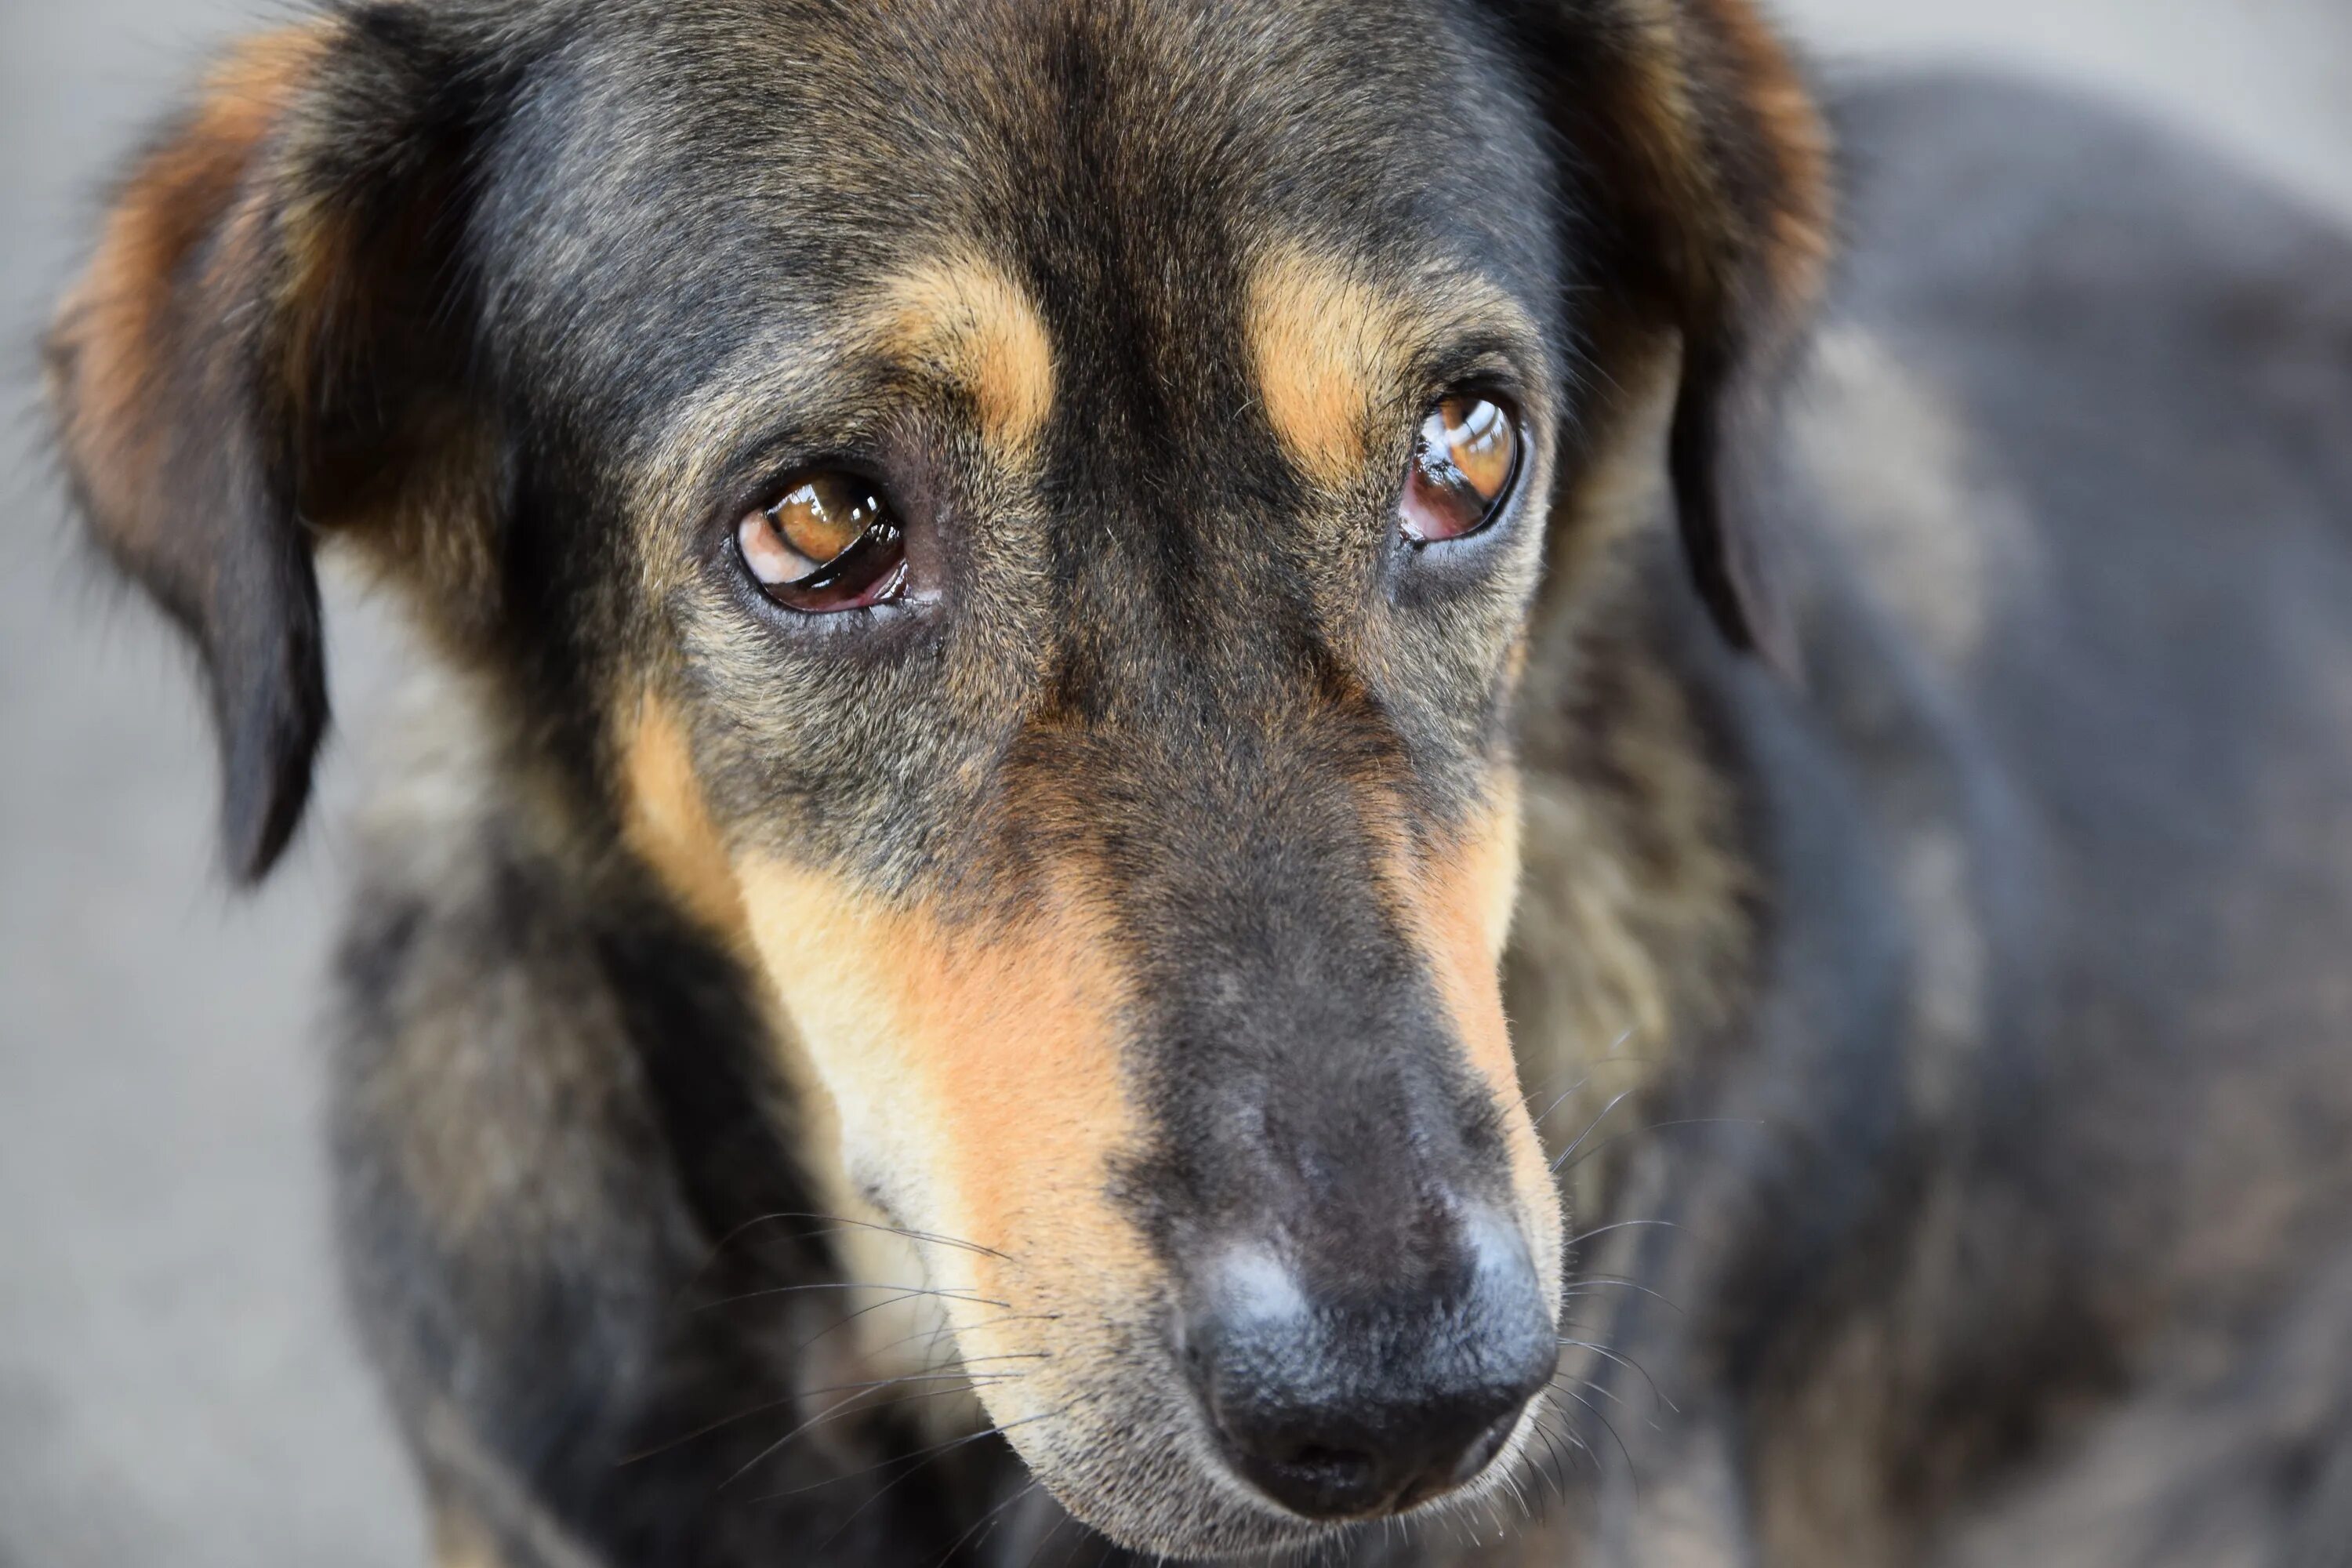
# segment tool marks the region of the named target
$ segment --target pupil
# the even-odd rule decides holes
[[[870,493],[814,480],[797,489],[775,510],[776,525],[791,548],[820,566],[835,559],[857,542],[879,510],[879,501]]]
[[[1509,479],[1512,453],[1507,422],[1499,405],[1481,398],[1465,404],[1454,403],[1448,406],[1447,433],[1450,461],[1472,489],[1486,500],[1495,500]],[[1452,416],[1459,411],[1458,422]]]

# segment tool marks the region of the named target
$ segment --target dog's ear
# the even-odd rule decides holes
[[[258,879],[276,860],[300,818],[327,711],[313,534],[389,508],[448,427],[446,405],[465,352],[449,255],[475,108],[464,63],[449,58],[409,5],[352,8],[247,45],[210,79],[194,109],[152,144],[119,189],[88,270],[62,307],[46,348],[49,398],[76,499],[103,551],[189,634],[206,674],[223,762],[223,826],[228,866],[241,880]]]
[[[1580,226],[1570,241],[1591,264],[1585,280],[1645,328],[1673,330],[1682,341],[1682,377],[1670,428],[1669,460],[1684,541],[1699,595],[1728,640],[1790,673],[1797,668],[1793,632],[1756,525],[1728,519],[1720,494],[1738,399],[1767,388],[1820,293],[1830,254],[1834,203],[1827,129],[1792,59],[1749,0],[1517,0],[1509,10],[1528,70],[1562,150]]]

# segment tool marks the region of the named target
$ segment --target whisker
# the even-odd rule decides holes
[[[848,1313],[810,1337],[795,1348],[793,1353],[794,1361],[825,1338],[856,1322],[867,1314],[926,1295],[946,1295],[940,1292],[916,1291],[874,1302]],[[961,1299],[948,1294],[945,1299],[957,1300]],[[982,1302],[1002,1307],[1003,1303]]]
[[[1625,1062],[1642,1065],[1653,1064],[1657,1058],[1647,1057],[1619,1057],[1615,1053],[1633,1034],[1634,1028],[1629,1026],[1610,1045],[1599,1058],[1572,1084],[1555,1098],[1541,1114],[1533,1118],[1533,1124],[1538,1130],[1564,1103],[1589,1085],[1598,1066],[1604,1063]],[[1533,1091],[1522,1099],[1523,1106],[1532,1101],[1534,1095]]]
[[[854,1471],[754,1498],[754,1501],[781,1500],[887,1469],[893,1466],[908,1466],[898,1480],[958,1447],[995,1436],[1029,1423],[1056,1418],[1087,1402],[1093,1395],[1081,1395],[1055,1409],[950,1437],[908,1453],[894,1456]]]
[[[1622,1091],[1611,1100],[1560,1156],[1551,1163],[1550,1171],[1556,1174],[1617,1107],[1640,1091],[1640,1085]]]
[[[878,1356],[928,1335],[934,1342],[928,1351],[936,1352],[938,1338],[954,1330],[954,1324],[943,1324],[917,1328],[874,1350],[872,1353]],[[1015,1322],[1055,1320],[1062,1315],[1056,1312],[1031,1312],[1027,1313],[1007,1313],[967,1326],[965,1331],[977,1332]],[[1050,1359],[1051,1352],[1009,1352],[994,1357],[975,1358],[981,1360],[1002,1359],[1016,1354],[1036,1359]]]
[[[1579,1164],[1598,1155],[1619,1142],[1645,1133],[1686,1127],[1716,1125],[1761,1127],[1767,1124],[1760,1120],[1741,1118],[1706,1117],[1675,1119],[1625,1130],[1601,1141],[1573,1163]],[[1560,1162],[1552,1166],[1554,1174],[1561,1173],[1564,1166],[1570,1169],[1565,1153]]]
[[[827,1290],[891,1290],[902,1292],[879,1305],[928,1297],[1009,1310],[1010,1303],[949,1289],[896,1284],[880,1284],[845,1280],[819,1280],[763,1288],[703,1302],[692,1309],[696,1313],[749,1301],[808,1291]]]
[[[1564,1499],[1569,1484],[1570,1454],[1560,1447],[1565,1435],[1555,1430],[1548,1417],[1554,1413],[1547,1406],[1538,1410],[1533,1424],[1533,1430],[1543,1442],[1550,1461],[1549,1474],[1554,1491]]]
[[[1652,1218],[1636,1218],[1612,1222],[1584,1232],[1562,1243],[1562,1250],[1566,1251],[1600,1236],[1622,1229],[1636,1227],[1655,1227],[1679,1229],[1675,1222]]]
[[[803,1421],[763,1447],[725,1479],[716,1489],[724,1490],[800,1436],[846,1412],[875,1390],[869,1389],[853,1394]],[[930,1397],[961,1392],[959,1388],[952,1387],[910,1397]],[[891,1385],[886,1383],[877,1386],[886,1388]]]
[[[1033,1549],[1024,1568],[1034,1568],[1045,1549],[1072,1519],[1066,1511],[1062,1517],[1056,1520]]]
[[[1579,1273],[1562,1292],[1563,1300],[1589,1294],[1582,1287],[1589,1286],[1628,1289],[1652,1297],[1679,1315],[1687,1315],[1678,1304],[1651,1287],[1622,1276],[1593,1273]]]
[[[1562,1387],[1560,1391],[1575,1401],[1596,1418],[1608,1432],[1618,1447],[1626,1464],[1629,1481],[1633,1488],[1637,1505],[1640,1497],[1638,1471],[1628,1447],[1604,1413],[1572,1388]]]
[[[1592,1342],[1562,1337],[1557,1341],[1559,1344],[1591,1351],[1641,1375],[1649,1387],[1653,1397],[1676,1415],[1682,1414],[1679,1407],[1671,1398],[1664,1395],[1654,1380],[1639,1363],[1615,1351]]]
[[[1624,1402],[1616,1392],[1590,1379],[1576,1379],[1574,1384],[1622,1407]],[[1556,1373],[1551,1385],[1561,1387],[1564,1392],[1569,1385],[1570,1373]]]
[[[951,1543],[934,1568],[945,1568],[968,1541],[972,1541],[976,1532],[982,1532],[980,1541],[973,1542],[975,1548],[986,1540],[984,1531],[992,1529],[999,1517],[1007,1510],[1024,1501],[1036,1491],[1043,1483],[1033,1476],[1027,1483],[1003,1500],[986,1510]]]
[[[943,1321],[935,1326],[918,1328],[872,1350],[869,1353],[878,1359],[919,1339],[929,1339],[921,1352],[926,1368],[950,1370],[958,1365],[972,1365],[1010,1359],[1054,1360],[1051,1351],[1011,1352],[969,1358],[951,1349],[947,1358],[941,1358],[940,1341],[958,1332],[954,1324]],[[968,1331],[979,1333],[1011,1323],[1056,1321],[1063,1315],[1057,1312],[1005,1313],[968,1326]]]
[[[1572,1452],[1580,1453],[1591,1466],[1596,1479],[1601,1478],[1602,1472],[1598,1457],[1590,1445],[1568,1426],[1566,1415],[1555,1408],[1549,1408],[1538,1416],[1538,1426],[1569,1445]],[[1563,1494],[1568,1481],[1564,1473],[1561,1479]],[[1545,1422],[1546,1415],[1556,1418],[1550,1425]]]
[[[1057,1409],[997,1426],[933,1445],[910,1456],[901,1457],[915,1462],[868,1496],[810,1555],[821,1561],[827,1548],[874,1504],[920,1470],[949,1453],[971,1443],[996,1436],[1019,1426],[1065,1415],[1079,1402],[1076,1400]],[[770,1500],[794,1494],[788,1492],[771,1495],[760,1500]]]
[[[952,1247],[1009,1262],[1013,1260],[1007,1254],[978,1243],[938,1233],[915,1230],[847,1216],[812,1212],[775,1211],[746,1220],[730,1230],[719,1245],[721,1249],[748,1230],[762,1225],[790,1220],[820,1222],[836,1229],[857,1228],[892,1235],[915,1242]]]
[[[917,1243],[955,1247],[1012,1262],[1010,1256],[982,1245],[959,1238],[845,1216],[802,1211],[774,1211],[746,1218],[719,1238],[688,1276],[677,1293],[679,1300],[688,1295],[732,1245],[750,1232],[763,1226],[792,1220],[822,1222],[832,1229],[806,1234],[812,1237],[829,1236],[845,1228],[859,1228],[892,1235]]]
[[[1522,1521],[1533,1519],[1533,1510],[1516,1474],[1506,1473],[1499,1478],[1501,1488],[1508,1489],[1519,1510]],[[1498,1529],[1507,1529],[1505,1525],[1498,1524]]]
[[[972,1373],[961,1368],[930,1373],[912,1373],[866,1382],[799,1390],[716,1420],[654,1446],[631,1452],[614,1460],[615,1468],[629,1466],[682,1447],[733,1425],[798,1403],[803,1399],[832,1394],[864,1394],[921,1383],[952,1381],[957,1386],[929,1391],[909,1398],[928,1398],[960,1393],[963,1386],[1010,1381],[1024,1374],[1015,1372]]]

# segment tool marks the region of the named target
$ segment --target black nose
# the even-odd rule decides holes
[[[1496,1222],[1474,1226],[1462,1254],[1440,1268],[1418,1270],[1400,1262],[1386,1287],[1320,1291],[1268,1249],[1238,1247],[1213,1262],[1185,1325],[1184,1359],[1211,1423],[1232,1464],[1255,1487],[1296,1513],[1323,1521],[1401,1512],[1475,1479],[1504,1446],[1521,1411],[1555,1369],[1556,1341],[1534,1268],[1516,1226]]]

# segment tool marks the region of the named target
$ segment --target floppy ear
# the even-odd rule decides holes
[[[1819,296],[1830,254],[1834,203],[1827,129],[1791,58],[1749,0],[1524,0],[1513,12],[1548,120],[1562,142],[1586,225],[1570,241],[1591,258],[1589,280],[1646,327],[1672,329],[1681,338],[1683,364],[1669,439],[1669,460],[1685,546],[1698,593],[1727,639],[1794,674],[1794,634],[1753,523],[1734,523],[1721,504],[1722,474],[1741,399],[1768,388]]]
[[[319,595],[311,557],[315,531],[396,507],[460,377],[442,247],[447,241],[468,119],[454,100],[466,77],[430,46],[411,6],[373,6],[268,36],[244,47],[210,79],[195,108],[152,145],[120,188],[89,269],[62,307],[47,344],[47,391],[76,498],[99,544],[192,638],[206,675],[222,757],[224,846],[233,872],[248,882],[267,872],[299,824],[327,715]]]

